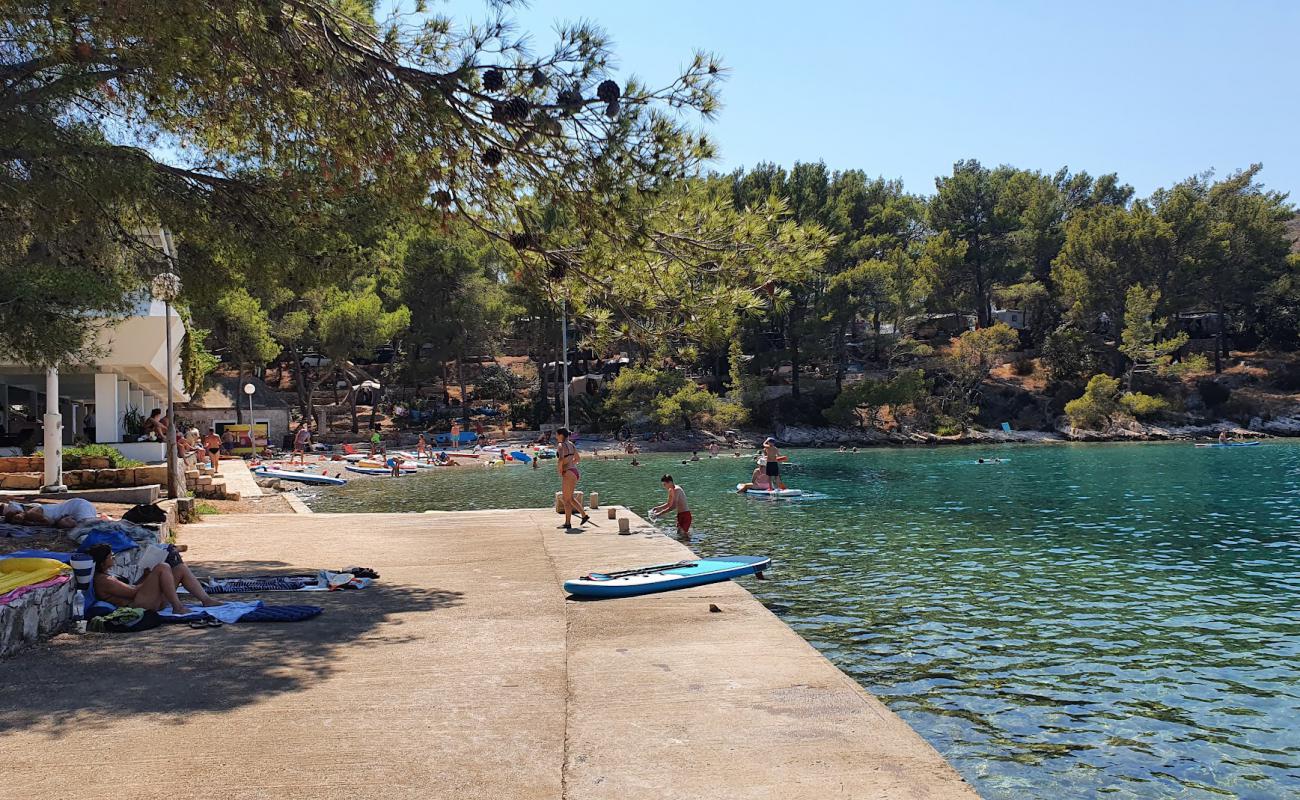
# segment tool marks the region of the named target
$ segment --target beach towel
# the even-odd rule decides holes
[[[224,623],[231,624],[238,622],[245,615],[263,606],[262,601],[251,601],[247,602],[228,602],[223,605],[210,607],[198,606],[189,606],[189,614],[176,614],[170,609],[166,609],[158,613],[162,618],[172,618],[164,621],[189,621],[201,618],[205,615],[219,620]]]
[[[289,622],[304,621],[320,615],[323,611],[323,607],[290,605],[286,606],[271,606],[264,605],[240,618],[240,623],[258,622]]]
[[[8,605],[25,595],[31,592],[44,588],[56,586],[69,582],[71,578],[65,575],[60,575],[50,579],[36,583],[18,587],[4,594],[0,594],[0,606]]]
[[[141,546],[121,532],[113,530],[96,530],[88,533],[81,541],[79,548],[79,552],[87,552],[93,546],[101,543],[109,545],[113,552],[117,553],[136,548]]]
[[[0,522],[0,538],[27,538],[41,533],[45,533],[49,532],[50,528],[40,528],[15,524]]]
[[[306,592],[334,591],[344,589],[366,589],[373,583],[373,579],[346,572],[336,572],[324,570],[314,575],[252,576],[221,578],[209,578],[201,584],[208,594],[248,593],[259,592],[285,592],[289,591]],[[374,575],[373,570],[366,570]]]
[[[0,594],[7,594],[17,588],[43,582],[61,574],[70,573],[70,566],[57,560],[40,558],[0,559]]]
[[[68,537],[75,542],[82,543],[87,536],[94,532],[117,532],[134,542],[141,545],[159,543],[160,537],[156,530],[122,520],[95,520],[82,523],[68,531]]]

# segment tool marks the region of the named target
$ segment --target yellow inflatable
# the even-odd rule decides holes
[[[39,583],[71,570],[68,565],[56,560],[40,558],[13,558],[11,559],[0,559],[0,596],[21,587]]]

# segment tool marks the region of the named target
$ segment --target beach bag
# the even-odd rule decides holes
[[[137,504],[122,515],[123,520],[141,525],[156,525],[167,521],[167,513],[156,504]]]

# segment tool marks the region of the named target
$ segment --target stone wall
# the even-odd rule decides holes
[[[42,639],[53,635],[64,629],[72,619],[73,613],[72,603],[75,590],[73,580],[60,585],[36,590],[24,595],[8,605],[0,606],[0,658],[8,656]],[[133,574],[140,552],[138,548],[117,554],[113,572],[120,575]]]
[[[121,469],[67,470],[63,472],[63,483],[71,489],[103,488],[125,486],[141,486],[154,484],[167,485],[167,471],[165,465]],[[41,471],[27,472],[8,472],[0,471],[0,489],[25,490],[35,490],[40,488],[44,480]]]

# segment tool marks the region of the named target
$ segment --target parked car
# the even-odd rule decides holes
[[[327,366],[332,363],[330,358],[317,354],[308,354],[303,357],[301,362],[304,367],[317,368]]]

